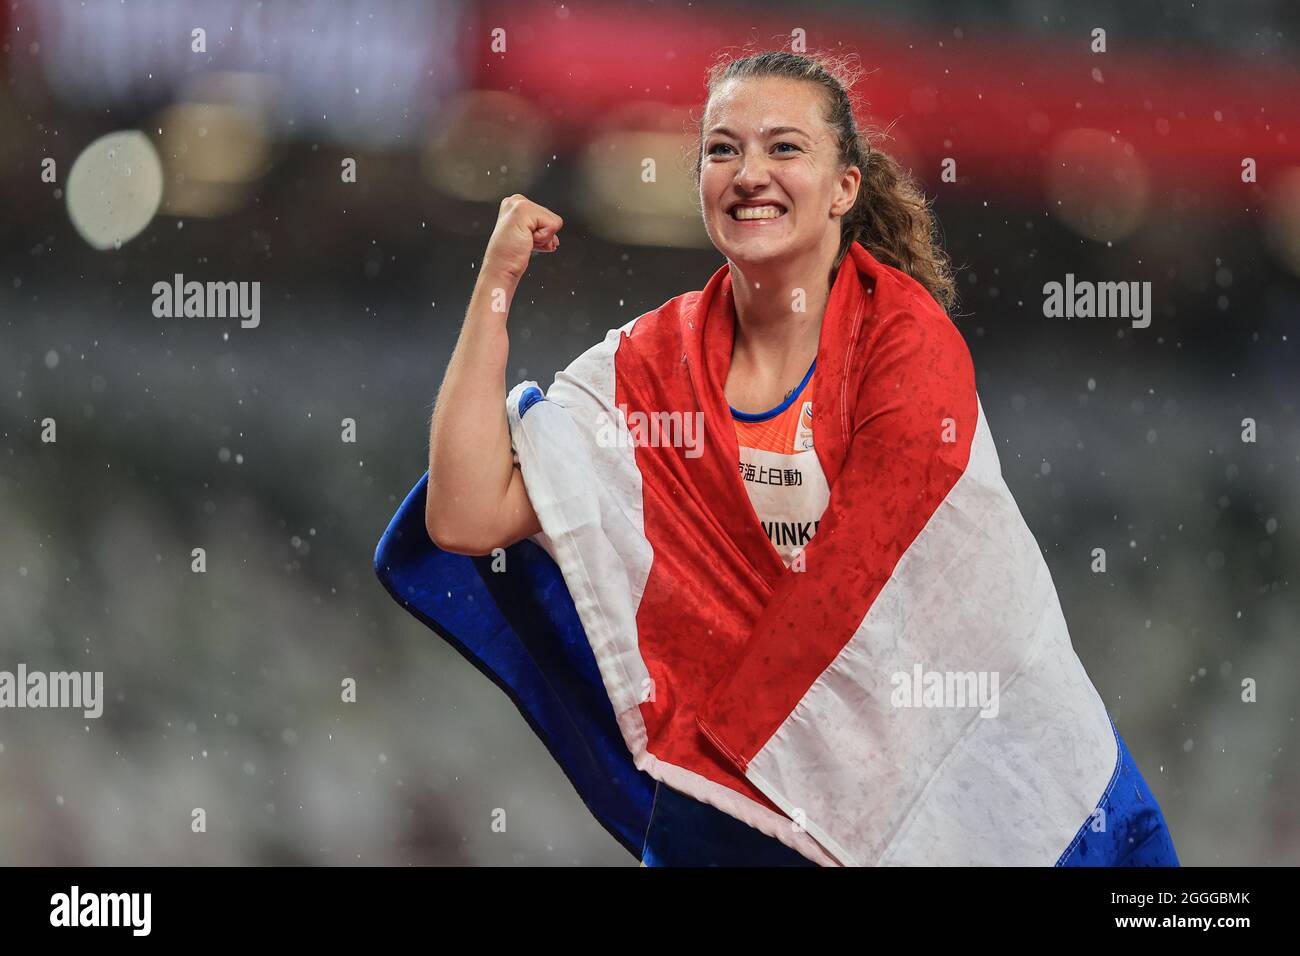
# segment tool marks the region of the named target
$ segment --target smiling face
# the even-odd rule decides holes
[[[842,170],[835,133],[824,117],[824,94],[814,83],[787,78],[765,77],[727,80],[712,94],[704,114],[700,185],[700,199],[706,230],[713,244],[731,261],[742,265],[756,265],[775,260],[824,255],[829,247],[832,258],[839,247],[842,215],[852,207],[861,175],[855,166]]]

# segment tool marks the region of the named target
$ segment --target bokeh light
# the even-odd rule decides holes
[[[100,250],[118,248],[138,235],[149,225],[159,208],[163,183],[162,164],[149,138],[139,131],[122,131],[106,135],[94,141],[81,152],[69,172],[66,192],[68,214],[79,234],[93,247]]]
[[[1294,275],[1300,276],[1300,167],[1291,166],[1280,171],[1269,191],[1269,201],[1265,207],[1264,234],[1268,247],[1281,265]]]
[[[1147,210],[1149,191],[1149,177],[1146,167],[1131,144],[1111,133],[1099,129],[1075,128],[1064,132],[1054,140],[1049,150],[1045,181],[1048,208],[1076,233],[1097,242],[1116,241],[1126,238],[1138,228]]]

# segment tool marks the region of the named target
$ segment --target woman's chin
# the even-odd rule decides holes
[[[774,237],[755,236],[751,239],[735,240],[729,237],[727,242],[719,244],[719,249],[727,259],[738,264],[760,264],[778,260],[788,253],[789,245],[788,241],[778,240]]]

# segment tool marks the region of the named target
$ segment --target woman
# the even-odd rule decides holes
[[[1177,865],[1163,817],[1072,651],[1046,567],[1001,478],[964,343],[947,316],[954,285],[923,198],[894,162],[859,135],[847,89],[830,60],[771,51],[721,64],[710,75],[695,170],[701,211],[709,237],[728,262],[699,293],[687,293],[615,331],[561,374],[545,396],[528,382],[511,391],[502,417],[509,304],[534,252],[556,252],[563,219],[520,195],[505,198],[433,416],[424,520],[429,538],[442,550],[481,556],[532,537],[559,562],[635,766],[657,781],[641,857],[651,864],[845,864],[1021,862]],[[633,422],[704,422],[707,448],[689,447],[689,426],[663,443]],[[982,712],[943,695],[969,676],[980,681]],[[612,421],[636,449],[626,454],[591,436]],[[1008,689],[999,716],[998,677]]]
[[[733,408],[767,410],[736,415],[745,448],[760,447],[771,430],[746,427],[772,418],[811,378],[824,309],[835,271],[852,241],[860,241],[880,260],[908,272],[948,308],[955,292],[944,254],[931,242],[932,220],[922,196],[886,153],[866,148],[858,134],[845,85],[817,61],[792,54],[764,54],[713,71],[702,129],[706,131],[694,168],[708,237],[731,264],[736,291],[736,340],[725,391]],[[510,436],[500,410],[508,348],[506,327],[509,305],[533,254],[558,251],[563,218],[517,194],[504,198],[462,331],[440,390],[431,427],[428,529],[434,541],[449,550],[483,554],[541,531],[510,451]],[[744,142],[719,130],[746,123]],[[770,220],[762,205],[771,198],[783,213]],[[790,307],[795,289],[807,291],[797,312]],[[762,128],[768,114],[791,120]]]

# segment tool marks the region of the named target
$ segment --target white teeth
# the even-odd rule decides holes
[[[774,219],[784,214],[784,210],[779,207],[770,205],[762,206],[738,206],[733,209],[732,214],[733,218],[740,220],[767,219]]]

